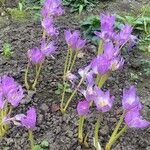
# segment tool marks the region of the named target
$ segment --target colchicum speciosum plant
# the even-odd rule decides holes
[[[64,92],[62,98],[61,111],[64,113],[68,107],[74,96],[78,91],[83,94],[84,97],[81,102],[78,103],[77,110],[80,118],[79,121],[79,127],[78,138],[80,143],[84,142],[85,146],[87,137],[83,137],[83,130],[84,122],[85,118],[89,112],[90,107],[92,107],[94,103],[96,107],[99,112],[100,112],[95,125],[94,138],[94,144],[97,150],[102,149],[98,141],[98,136],[100,124],[104,113],[112,109],[113,104],[115,97],[110,95],[110,91],[109,90],[105,92],[101,89],[103,85],[112,73],[112,72],[117,70],[122,69],[125,61],[123,57],[121,56],[121,52],[122,48],[127,46],[128,48],[132,45],[135,44],[135,40],[132,39],[136,37],[132,35],[132,28],[129,24],[122,25],[121,30],[119,31],[115,31],[114,26],[115,20],[115,16],[101,14],[101,32],[94,32],[100,39],[97,56],[93,59],[89,65],[83,69],[79,69],[78,73],[81,77],[79,82],[75,87],[78,77],[71,73],[72,68],[67,67],[71,64],[73,65],[76,58],[75,54],[79,51],[75,51],[74,57],[74,59],[70,59],[68,58],[72,58],[72,53],[74,51],[70,51],[70,55],[67,53],[67,58],[65,63],[64,80],[65,83],[68,79],[72,83],[75,88],[64,107],[63,106],[64,96]],[[131,96],[130,92],[124,92],[123,99],[123,109],[125,100],[126,101],[126,105],[138,102],[139,105],[134,107],[130,106],[134,109],[125,109],[122,116],[105,148],[107,150],[109,150],[114,142],[126,131],[127,127],[140,127],[138,128],[147,127],[150,125],[148,121],[142,119],[140,114],[141,106],[139,99],[136,95],[135,89],[132,85],[131,90]],[[65,35],[69,34],[70,39],[70,43],[67,37],[68,48],[72,50],[72,49],[76,49],[78,33],[74,32],[72,35],[69,30]],[[86,90],[81,89],[81,85],[86,81]],[[122,123],[124,119],[126,124],[121,130],[120,127]],[[82,48],[86,43],[81,42]],[[71,42],[72,39],[74,39],[73,42]],[[72,60],[72,63],[68,63],[71,61]]]
[[[86,44],[86,40],[82,39],[79,31],[64,30],[66,43],[68,47],[64,66],[63,83],[63,91],[61,99],[60,108],[61,112],[65,113],[71,102],[76,94],[79,93],[82,97],[77,106],[77,112],[79,116],[78,135],[78,142],[88,147],[87,138],[87,134],[83,134],[84,130],[85,122],[86,117],[90,114],[91,107],[96,109],[98,112],[97,120],[95,126],[93,139],[95,148],[98,150],[103,150],[99,141],[99,135],[100,125],[106,112],[112,110],[116,97],[111,94],[111,90],[106,90],[102,89],[105,82],[106,82],[113,72],[124,68],[123,67],[125,61],[121,53],[122,48],[127,48],[129,52],[133,46],[137,43],[137,38],[131,34],[133,28],[127,24],[122,25],[120,31],[116,31],[114,27],[116,17],[108,14],[102,14],[100,17],[101,23],[100,32],[94,32],[99,38],[99,44],[96,55],[86,67],[78,69],[79,77],[72,73],[76,63],[77,57]],[[59,0],[45,0],[41,13],[42,19],[41,23],[43,31],[40,48],[35,47],[27,51],[28,64],[25,73],[25,86],[27,90],[31,89],[35,90],[38,81],[42,66],[46,57],[51,56],[54,54],[57,48],[55,45],[54,39],[59,33],[54,23],[56,18],[64,13],[64,11]],[[36,150],[32,131],[35,129],[37,117],[36,111],[34,107],[30,107],[26,114],[11,115],[14,108],[18,107],[24,97],[24,94],[22,86],[15,82],[12,77],[5,75],[0,77],[0,137],[4,136],[9,128],[10,124],[13,124],[27,129],[29,134],[29,138],[32,150]],[[143,118],[141,112],[143,107],[138,96],[137,97],[136,87],[133,85],[128,88],[123,89],[122,104],[122,114],[109,139],[104,148],[106,150],[110,150],[113,144],[126,132],[128,128],[135,128],[140,129],[150,127],[150,122]],[[73,91],[66,101],[65,92],[69,81],[72,85]],[[32,83],[28,79],[29,69],[35,67],[35,77]]]
[[[45,0],[44,5],[41,12],[42,18],[42,22],[41,20],[43,34],[41,42],[41,46],[38,48],[33,48],[27,51],[28,62],[27,67],[25,73],[25,83],[26,89],[30,89],[31,87],[34,91],[35,90],[37,83],[41,70],[42,65],[46,57],[51,56],[54,54],[57,48],[53,39],[57,36],[58,36],[59,33],[57,29],[54,24],[54,22],[56,18],[64,13],[64,11],[61,6],[61,2],[58,0]],[[34,66],[35,68],[35,78],[32,84],[32,87],[28,81],[28,75],[30,66]]]

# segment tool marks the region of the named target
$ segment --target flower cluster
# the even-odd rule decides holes
[[[17,107],[21,101],[24,96],[22,87],[20,86],[22,85],[17,84],[12,77],[10,77],[6,75],[2,76],[0,78],[0,109],[3,109],[5,105],[5,104],[10,103],[13,107]]]

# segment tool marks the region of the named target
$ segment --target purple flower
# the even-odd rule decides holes
[[[28,49],[27,55],[30,62],[35,65],[41,63],[44,59],[45,58],[43,53],[41,52],[42,51],[36,48],[34,48],[29,50]]]
[[[100,112],[105,112],[109,111],[112,107],[114,99],[114,96],[110,96],[110,92],[109,91],[103,92],[100,88],[96,87],[95,86],[96,98],[94,100],[95,104],[97,108],[97,110],[102,111]]]
[[[22,126],[26,127],[28,129],[34,129],[36,124],[36,112],[35,108],[31,108],[27,111],[27,115],[22,117],[21,117],[20,121],[21,121]]]
[[[83,77],[87,77],[86,76],[90,70],[91,68],[91,64],[87,66],[83,69],[80,68],[78,71],[79,75],[83,78]]]
[[[141,105],[139,97],[136,95],[136,90],[135,86],[131,85],[129,89],[124,89],[123,92],[123,97],[122,101],[123,109],[128,110],[129,110],[138,106],[140,109],[141,107]]]
[[[10,102],[11,105],[15,107],[17,107],[21,101],[24,96],[22,87],[19,85],[18,87],[14,88],[13,88],[8,92],[7,96],[8,102]]]
[[[86,79],[87,85],[87,89],[85,90],[80,90],[80,91],[84,96],[85,98],[88,102],[94,100],[95,96],[94,85],[94,80],[93,73],[91,70],[88,74],[87,72]]]
[[[72,84],[74,88],[75,81],[79,78],[77,76],[69,72],[66,74],[67,81],[68,79]]]
[[[66,29],[65,34],[65,39],[69,47],[73,50],[78,50],[82,49],[85,45],[86,44],[86,40],[82,40],[80,36],[80,32],[78,31],[74,31],[72,34],[70,30],[67,31]]]
[[[110,63],[109,59],[105,54],[101,54],[103,55],[100,55],[93,59],[91,67],[94,73],[97,74],[104,74],[108,72],[111,64]]]
[[[4,109],[3,108],[5,104],[4,98],[2,93],[0,93],[0,109]]]
[[[64,12],[63,8],[62,10],[61,1],[59,0],[45,0],[44,5],[42,9],[42,16],[44,17],[51,16],[55,16],[53,17],[58,16],[59,16],[63,14]]]
[[[125,116],[125,123],[131,128],[145,128],[150,126],[150,122],[142,118],[142,117],[139,110],[137,109],[132,109],[128,111]]]
[[[42,41],[41,48],[41,52],[46,56],[52,55],[56,50],[57,48],[55,45],[54,41],[51,41],[47,46],[44,38]]]
[[[107,15],[102,14],[101,16],[100,14],[101,26],[101,32],[96,32],[98,31],[94,32],[96,35],[104,40],[108,40],[112,38],[114,33],[113,34],[115,19],[116,19],[115,16]]]
[[[54,25],[53,18],[48,16],[49,17],[44,18],[42,22],[42,26],[46,32],[48,34],[46,35],[52,36],[50,37],[57,36],[59,33],[57,29],[56,29]]]
[[[125,61],[123,57],[119,56],[117,57],[115,57],[115,58],[111,60],[110,70],[114,71],[122,68],[124,64],[124,60]]]
[[[85,100],[81,101],[80,101],[77,106],[77,111],[79,116],[84,116],[88,114],[89,112],[89,102]]]
[[[10,77],[6,75],[5,75],[1,77],[0,82],[0,91],[4,94],[2,95],[7,95],[8,92],[12,89],[16,87],[17,87],[17,85],[12,77]]]
[[[112,32],[114,28],[113,28],[115,21],[116,17],[114,16],[102,14],[100,17],[101,23],[101,31],[104,32],[102,31]]]
[[[121,45],[126,43],[130,38],[132,30],[133,29],[130,25],[126,24],[122,26],[120,33],[117,34],[115,38],[118,44]]]
[[[5,102],[8,101],[11,105],[15,107],[18,106],[18,105],[24,96],[23,94],[23,90],[21,86],[16,83],[13,78],[5,75],[1,77],[0,78],[0,109],[3,109]]]

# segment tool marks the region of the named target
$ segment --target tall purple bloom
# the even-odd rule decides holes
[[[62,10],[61,1],[59,0],[45,0],[44,5],[42,9],[42,15],[43,17],[52,16],[54,17],[62,15],[64,12],[63,8]]]
[[[91,67],[92,65],[92,69],[95,74],[102,74],[100,75],[107,73],[109,71],[110,65],[111,65],[108,57],[104,54],[100,55],[93,59],[92,63]]]
[[[45,58],[43,53],[41,52],[42,51],[36,48],[31,48],[33,49],[28,50],[27,55],[30,62],[35,65],[36,64],[37,64],[41,63],[44,59]]]
[[[110,70],[113,71],[117,70],[122,68],[124,64],[124,60],[125,61],[123,57],[119,56],[117,57],[115,57],[115,58],[111,60]]]
[[[44,18],[42,21],[42,26],[47,34],[48,35],[52,37],[55,36],[57,36],[59,33],[55,26],[54,25],[53,18],[48,16],[49,17]]]
[[[121,30],[116,36],[116,40],[119,45],[125,44],[130,38],[132,32],[132,28],[133,29],[130,25],[126,24],[122,26]]]
[[[115,16],[102,14],[100,17],[101,23],[101,31],[104,32],[102,31],[112,32],[114,28],[113,26],[114,26],[115,21],[116,17]]]
[[[129,89],[124,89],[123,92],[123,97],[122,101],[123,109],[128,110],[129,110],[140,105],[141,105],[139,98],[136,94],[136,90],[135,86],[131,85]]]
[[[89,112],[89,102],[85,100],[81,101],[80,101],[77,106],[77,111],[79,116],[84,116],[88,114]]]
[[[143,128],[150,127],[150,122],[142,118],[142,117],[139,110],[137,109],[132,109],[128,111],[125,116],[125,123],[131,128]]]
[[[12,89],[8,92],[7,97],[9,103],[10,101],[10,103],[13,107],[17,107],[21,101],[24,96],[22,87],[20,86],[17,87]]]
[[[100,14],[101,26],[101,32],[95,32],[96,35],[104,40],[111,39],[113,35],[114,25],[116,17],[114,16],[102,14],[101,16]]]
[[[34,129],[36,124],[36,112],[35,108],[31,108],[27,111],[27,115],[23,117],[21,117],[21,121],[20,119],[22,126],[23,126],[27,128],[28,129]]]
[[[96,98],[94,100],[95,104],[97,108],[97,110],[102,111],[100,112],[105,112],[109,111],[112,107],[114,100],[114,96],[110,96],[110,92],[109,91],[103,92],[100,88],[96,87],[95,86]]]
[[[65,34],[65,39],[69,47],[73,50],[78,50],[82,49],[85,45],[86,44],[86,40],[81,39],[80,34],[80,32],[78,31],[74,31],[72,34],[70,30],[67,31],[66,29]]]
[[[18,106],[18,105],[24,96],[22,87],[15,82],[13,78],[5,75],[1,77],[0,78],[0,109],[3,109],[4,105],[6,101],[10,103],[11,105],[15,107]]]
[[[0,91],[4,94],[2,95],[7,95],[8,92],[12,89],[17,87],[17,85],[13,78],[6,75],[5,75],[1,77],[0,84]]]
[[[42,40],[41,48],[41,52],[46,56],[52,55],[56,50],[57,48],[55,45],[54,41],[49,42],[51,43],[46,44],[45,39]]]

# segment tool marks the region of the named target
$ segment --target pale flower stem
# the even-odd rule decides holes
[[[32,85],[32,89],[35,90],[38,79],[41,71],[42,65],[42,63],[40,63],[39,66],[38,71],[37,71],[35,79],[33,84]]]
[[[66,74],[68,72],[72,61],[73,54],[72,49],[69,49],[70,53],[69,61],[67,67]]]
[[[28,131],[29,135],[29,139],[31,147],[31,150],[34,150],[34,143],[33,134],[32,130],[29,129]]]
[[[99,146],[98,138],[99,140],[98,136],[99,138],[98,132],[99,134],[100,122],[102,119],[102,113],[98,115],[97,121],[95,125],[94,135],[95,141],[95,146],[97,150],[98,150],[98,144]]]
[[[66,86],[65,82],[66,80],[66,75],[68,66],[69,56],[70,50],[68,49],[65,62],[64,69],[63,82],[63,91],[61,100],[60,109],[62,111],[63,111],[63,107],[65,94]]]
[[[121,117],[120,118],[120,119],[117,124],[110,138],[108,143],[106,144],[106,148],[104,149],[109,150],[110,150],[111,146],[114,142],[115,141],[117,141],[115,139],[117,135],[117,133],[123,121],[125,113],[125,111],[124,111]],[[119,133],[120,133],[120,132],[119,131]]]
[[[28,61],[27,67],[25,71],[25,75],[24,80],[26,89],[29,90],[30,87],[28,83],[28,77],[29,67],[30,63]]]
[[[98,55],[99,55],[103,53],[103,40],[100,40],[98,50]]]
[[[84,121],[85,117],[84,116],[80,116],[79,120],[78,133],[78,139],[79,143],[82,143],[83,141],[83,129]]]
[[[73,60],[71,66],[69,69],[70,73],[71,72],[74,66],[78,53],[76,50],[74,57],[73,56]]]
[[[128,127],[126,124],[119,132],[119,133],[116,134],[111,141],[109,141],[106,145],[105,150],[110,150],[112,145],[122,136],[125,131],[126,133],[126,131]]]
[[[84,77],[82,77],[79,83],[76,88],[67,101],[67,102],[63,110],[63,113],[65,113],[67,108],[68,108],[69,105],[72,100],[72,99],[81,85],[84,80]]]

